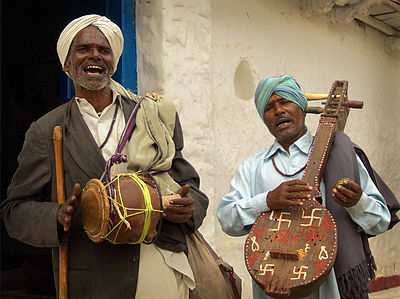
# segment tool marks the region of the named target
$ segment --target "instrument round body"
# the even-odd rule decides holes
[[[308,295],[318,288],[329,273],[335,261],[337,249],[337,236],[336,225],[333,217],[327,209],[318,203],[315,199],[304,201],[303,207],[292,207],[281,210],[273,210],[263,213],[254,224],[245,242],[245,258],[246,266],[251,276],[264,291],[270,296],[278,298],[300,298]]]
[[[142,241],[149,243],[153,241],[158,234],[162,210],[162,205],[154,183],[151,178],[144,175],[140,175],[140,180],[135,179],[131,174],[124,174],[116,177],[111,183],[114,193],[114,197],[110,196],[102,182],[96,179],[92,179],[86,184],[82,193],[81,212],[82,221],[85,232],[90,239],[94,242],[101,242],[105,239],[114,244],[134,244]],[[147,222],[148,231],[143,240],[142,233],[146,226],[146,217]],[[145,193],[147,193],[147,202],[145,199]]]

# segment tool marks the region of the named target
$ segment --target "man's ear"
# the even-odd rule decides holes
[[[63,71],[67,73],[68,73],[70,69],[68,61],[67,61],[63,68]]]

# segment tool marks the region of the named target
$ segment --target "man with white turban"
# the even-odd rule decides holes
[[[257,112],[275,139],[274,143],[265,149],[246,158],[241,164],[237,173],[231,182],[230,191],[221,199],[217,211],[217,216],[224,232],[232,236],[240,236],[248,234],[252,226],[263,212],[271,210],[279,210],[292,206],[297,207],[302,205],[302,200],[307,200],[312,187],[302,179],[313,143],[313,137],[305,125],[305,113],[307,101],[299,85],[293,77],[285,75],[262,79],[257,86],[254,100]],[[366,158],[362,151],[352,143],[348,137],[340,132],[336,132],[334,141],[321,184],[322,203],[334,216],[338,229],[338,252],[333,269],[321,286],[305,298],[309,299],[336,298],[368,298],[368,280],[372,278],[375,265],[368,246],[367,235],[375,235],[386,231],[390,222],[390,227],[397,223],[398,219],[395,213],[400,207],[393,195],[378,177],[371,178],[372,170],[363,164]],[[253,279],[253,299],[270,298],[258,284]],[[344,184],[334,188],[338,178],[347,178]],[[391,217],[387,204],[393,209]]]
[[[62,66],[64,66],[67,61],[69,50],[70,52],[70,47],[76,35],[83,29],[89,26],[95,27],[102,32],[107,40],[112,51],[113,65],[113,73],[116,71],[120,56],[122,55],[124,41],[122,33],[118,26],[107,18],[103,16],[99,16],[93,14],[80,17],[70,22],[62,32],[57,43],[57,52]],[[114,90],[130,100],[133,95],[117,82],[110,78],[110,88]]]
[[[190,192],[173,201],[178,205],[164,207],[163,223],[160,234],[154,245],[113,245],[107,242],[93,243],[85,234],[82,226],[79,207],[82,187],[92,178],[100,178],[104,172],[106,163],[114,154],[128,119],[138,102],[139,98],[111,78],[117,67],[123,48],[123,36],[118,26],[105,17],[94,15],[87,15],[74,20],[62,31],[57,44],[57,51],[63,69],[73,81],[76,96],[68,102],[48,113],[32,124],[26,134],[24,145],[18,159],[19,165],[8,189],[7,198],[1,204],[2,217],[10,236],[33,246],[53,248],[53,260],[55,284],[58,289],[58,246],[67,241],[68,247],[68,298],[188,298],[189,288],[194,288],[193,275],[186,258],[187,248],[184,234],[191,233],[200,226],[206,214],[208,199],[199,189],[199,178],[195,170],[182,156],[183,142],[182,130],[173,104],[163,97],[153,94],[143,99],[137,114],[136,126],[133,131],[131,140],[121,153],[129,157],[127,165],[117,165],[115,172],[143,170],[156,170],[160,175],[160,188],[166,192],[177,193],[186,184],[190,184]],[[58,205],[52,132],[55,125],[63,128],[63,150],[66,204]],[[150,122],[155,125],[148,128]]]

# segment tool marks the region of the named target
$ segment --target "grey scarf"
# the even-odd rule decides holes
[[[368,244],[368,234],[358,231],[358,226],[353,221],[345,209],[337,204],[331,197],[331,192],[326,192],[326,207],[331,212],[335,219],[337,225],[338,237],[338,248],[337,255],[334,267],[340,294],[342,298],[368,298],[368,282],[375,277],[374,270],[376,270],[376,266]],[[399,220],[395,214],[400,208],[400,204],[387,186],[371,167],[366,156],[358,146],[354,145],[346,135],[340,132],[336,132],[335,137],[329,157],[324,175],[324,179],[326,190],[332,190],[335,183],[340,179],[344,177],[350,178],[358,184],[360,183],[356,154],[360,156],[372,179],[385,199],[392,216],[391,223],[389,228],[393,227]]]

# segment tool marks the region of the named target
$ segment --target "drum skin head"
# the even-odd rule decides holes
[[[96,179],[91,179],[86,184],[82,193],[81,212],[82,222],[86,233],[90,239],[94,242],[102,242],[104,237],[107,233],[109,228],[108,226],[110,218],[110,206],[106,190],[103,184],[100,180]]]

